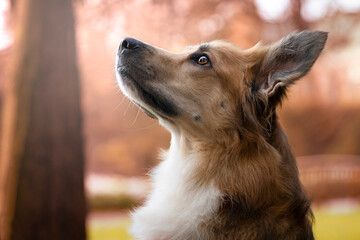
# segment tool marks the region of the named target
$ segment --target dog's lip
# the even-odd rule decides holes
[[[146,108],[142,106],[142,105],[135,102],[134,101],[135,105],[136,105],[148,116],[151,118],[156,119],[158,119],[158,117]]]
[[[143,106],[145,105],[140,103],[135,100],[131,99],[131,101],[141,109],[148,117],[159,120],[159,118],[166,119],[164,120],[171,121],[171,119],[167,116],[157,111],[151,107],[145,106]]]
[[[168,121],[172,121],[171,120],[168,116],[163,115],[165,114],[160,113],[154,109],[150,107],[144,106],[144,105],[140,103],[135,100],[131,99],[132,102],[136,105],[149,117],[153,119],[155,119],[159,120],[159,117]],[[150,108],[151,110],[148,109]]]
[[[166,115],[160,113],[154,109],[150,107],[145,106],[142,104],[135,101],[132,102],[139,107],[145,114],[151,118],[155,119],[159,119],[159,117],[163,119],[170,120],[168,116],[164,116]],[[148,109],[150,108],[151,110]]]
[[[126,68],[124,65],[120,64],[119,63],[116,67],[117,70],[119,71]]]
[[[121,55],[117,54],[116,61],[116,68],[117,70],[121,70],[126,68],[126,66],[123,61]]]

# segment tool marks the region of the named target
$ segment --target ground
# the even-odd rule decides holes
[[[325,210],[314,210],[316,222],[314,230],[316,240],[337,240],[341,239],[352,240],[356,240],[360,239],[360,208],[359,210],[348,212],[337,212]],[[119,213],[104,213],[100,214],[91,214],[88,223],[88,240],[133,240],[127,232],[130,225],[130,220],[127,214]]]

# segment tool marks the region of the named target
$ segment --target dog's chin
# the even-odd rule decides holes
[[[145,114],[151,118],[155,119],[159,119],[158,118],[153,111],[153,110],[148,109],[144,104],[138,103],[141,102],[139,95],[137,92],[138,91],[131,83],[130,85],[128,81],[126,85],[123,81],[123,79],[121,79],[119,80],[120,84],[120,87],[122,91],[130,100],[131,101],[141,109]]]
[[[159,93],[155,90],[150,87],[139,83],[131,77],[121,75],[120,86],[125,95],[137,105],[141,108],[146,115],[152,118],[157,119],[161,118],[165,120],[178,116],[179,112],[178,113],[178,108],[173,101],[172,101],[167,97]]]
[[[139,91],[133,83],[128,79],[120,74],[119,73],[118,80],[119,84],[122,91],[130,100],[131,101],[136,105],[149,117],[153,119],[157,119],[158,120],[159,118],[155,112],[154,110],[153,110],[147,106],[144,105],[146,104],[140,103],[141,99],[138,92]]]

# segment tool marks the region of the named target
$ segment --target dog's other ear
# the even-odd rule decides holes
[[[327,33],[318,31],[303,31],[298,33],[294,32],[285,37],[279,41],[267,47],[267,49],[261,55],[258,63],[254,65],[252,73],[253,77],[251,84],[251,89],[253,93],[264,93],[272,103],[276,104],[280,102],[285,93],[287,87],[308,73],[314,63],[320,54],[324,46],[327,39]]]

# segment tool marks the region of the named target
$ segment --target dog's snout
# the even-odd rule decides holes
[[[121,43],[119,48],[119,52],[121,52],[123,50],[135,50],[139,48],[141,44],[141,42],[140,41],[133,38],[125,38]]]

